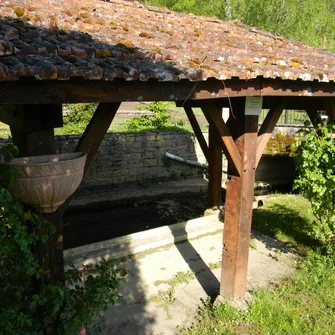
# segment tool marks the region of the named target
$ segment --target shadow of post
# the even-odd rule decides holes
[[[197,280],[207,295],[211,300],[212,303],[219,294],[220,287],[220,283],[211,270],[197,251],[187,237],[187,232],[184,225],[182,234],[185,234],[186,238],[184,241],[178,241],[178,237],[180,233],[176,234],[176,231],[169,229],[174,237],[174,243],[179,252],[185,261],[188,265],[190,269],[194,274]]]

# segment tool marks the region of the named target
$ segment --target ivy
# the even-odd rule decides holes
[[[76,335],[85,323],[91,330],[91,334],[98,334],[103,330],[104,322],[101,312],[107,309],[109,304],[114,304],[122,300],[119,292],[121,283],[125,280],[128,273],[126,269],[120,268],[117,260],[107,260],[103,259],[95,265],[84,265],[78,268],[71,264],[65,275],[67,283],[51,282],[45,282],[43,265],[39,261],[34,253],[34,249],[39,244],[48,242],[48,231],[52,228],[49,223],[40,219],[37,214],[27,209],[17,200],[13,197],[9,189],[17,177],[17,172],[7,164],[0,164],[1,173],[0,184],[0,238],[1,242],[0,255],[0,324],[1,334],[10,335],[36,335],[45,334]],[[14,146],[10,145],[1,149],[1,154],[7,162],[18,153]]]

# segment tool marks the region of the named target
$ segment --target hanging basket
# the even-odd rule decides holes
[[[37,156],[17,158],[13,159],[9,164],[17,169],[20,174],[15,185],[11,190],[15,197],[24,203],[39,207],[43,213],[50,213],[56,211],[59,206],[69,197],[73,194],[80,184],[83,177],[84,168],[86,160],[87,153],[79,152],[77,153],[57,154],[53,155]]]

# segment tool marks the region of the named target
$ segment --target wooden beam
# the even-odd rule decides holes
[[[115,116],[120,105],[120,103],[100,103],[97,108],[92,118],[87,126],[76,147],[75,152],[87,152],[87,157],[84,169],[84,174],[86,174],[97,152],[104,137],[107,132],[109,127]],[[59,207],[58,211],[64,214],[71,200],[71,196]]]
[[[262,109],[270,109],[282,102],[284,109],[295,110],[306,110],[306,108],[312,108],[310,107],[321,109],[323,108],[325,98],[315,97],[296,96],[288,97],[268,96],[264,96],[263,99]],[[208,100],[189,100],[186,102],[180,101],[176,102],[176,106],[191,107],[191,108],[198,107],[202,107],[207,104]],[[234,97],[227,99],[229,98],[214,99],[217,106],[229,108],[232,102],[237,101],[244,101],[244,97]]]
[[[234,114],[235,118],[230,118],[230,128],[234,135],[236,145],[243,160],[243,168],[240,176],[230,176],[226,184],[226,194],[224,224],[222,261],[222,271],[220,291],[220,295],[227,299],[232,300],[244,297],[246,292],[246,286],[250,238],[255,174],[255,165],[257,142],[258,116],[244,116],[244,109],[239,109],[234,108]]]
[[[298,96],[306,98],[317,97],[335,97],[335,82],[326,83],[288,80],[258,78],[247,80],[231,79],[223,81],[215,79],[197,82],[193,82],[186,80],[181,80],[177,82],[161,82],[156,80],[140,81],[133,81],[117,80],[112,81],[96,80],[78,80],[60,81],[56,80],[44,81],[29,80],[13,82],[0,82],[0,104],[48,104],[90,102],[100,102],[104,103],[128,101],[181,101],[186,102],[190,100],[205,99],[229,98],[251,96],[263,96],[294,97]]]
[[[198,123],[194,113],[193,112],[192,108],[188,107],[184,107],[185,111],[193,130],[196,137],[198,141],[204,155],[207,161],[209,162],[210,158],[209,157],[209,151],[207,143],[200,128],[199,123]]]
[[[272,135],[272,132],[276,125],[281,115],[284,108],[284,103],[280,103],[275,107],[271,109],[270,109],[266,117],[263,122],[262,126],[258,132],[257,149],[256,154],[255,169],[258,165],[265,148],[268,142]]]
[[[207,105],[201,108],[208,121],[210,125],[214,126],[220,136],[221,140],[221,145],[227,157],[228,162],[230,162],[231,167],[237,174],[241,175],[242,164],[242,160],[239,152],[238,151],[230,132],[226,124],[222,118],[222,108],[218,107],[210,100]]]
[[[220,143],[220,138],[214,125],[210,124],[209,127],[209,157],[208,161],[209,165],[209,171],[208,194],[208,204],[209,208],[221,205],[221,201],[222,173],[222,149]]]
[[[87,152],[87,157],[84,169],[84,174],[86,173],[98,150],[100,145],[112,122],[115,116],[120,105],[120,103],[100,103],[97,108],[93,116],[75,148],[75,152]]]

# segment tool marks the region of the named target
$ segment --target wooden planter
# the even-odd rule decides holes
[[[78,187],[83,177],[83,171],[86,159],[86,153],[78,152],[80,153],[74,153],[16,158],[12,160],[9,164],[15,167],[19,171],[20,176],[11,191],[15,197],[24,203],[39,207],[43,213],[50,213],[55,211],[67,198],[71,196]]]

